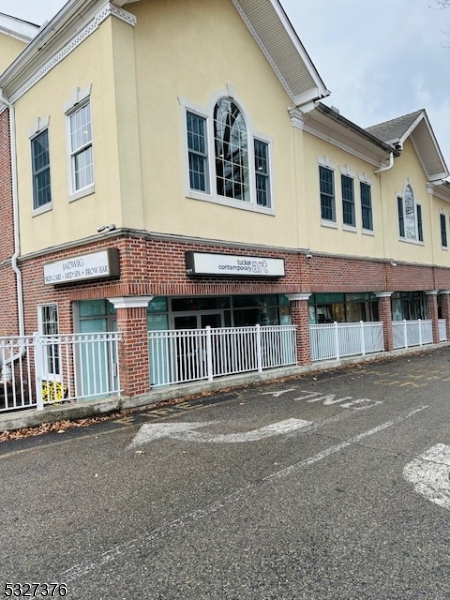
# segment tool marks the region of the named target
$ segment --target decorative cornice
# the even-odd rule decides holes
[[[301,301],[308,301],[309,297],[313,294],[311,293],[287,293],[289,294],[285,294],[290,302]]]
[[[99,11],[88,25],[62,49],[56,54],[29,79],[11,96],[10,101],[15,102],[39,81],[52,69],[57,65],[82,43],[88,37],[96,31],[105,20],[111,16],[114,16],[133,26],[136,26],[136,17],[130,13],[113,5],[108,3]]]
[[[247,15],[240,4],[238,0],[231,0],[234,6],[240,15],[244,22],[250,32],[266,58],[279,79],[285,90],[293,102],[295,103],[295,97],[293,93],[279,69],[250,21]]]
[[[118,297],[108,298],[109,302],[111,302],[115,309],[120,309],[127,308],[125,309],[140,308],[147,308],[148,304],[155,296],[139,296],[135,297],[129,296],[131,297]]]

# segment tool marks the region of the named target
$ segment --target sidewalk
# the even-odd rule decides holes
[[[132,397],[113,397],[56,405],[47,405],[43,410],[31,409],[21,409],[8,412],[0,413],[0,432],[7,431],[12,431],[24,428],[36,427],[44,423],[51,423],[63,420],[73,420],[87,418],[119,412],[123,410],[154,405],[165,400],[185,399],[189,397],[262,382],[269,382],[284,378],[300,376],[368,362],[383,361],[408,355],[433,351],[450,345],[450,341],[442,343],[373,354],[366,356],[351,357],[339,360],[323,361],[302,367],[288,367],[266,371],[259,373],[254,372],[220,378],[211,382],[203,381],[164,387],[140,396]]]

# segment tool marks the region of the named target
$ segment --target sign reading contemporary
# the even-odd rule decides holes
[[[260,257],[194,252],[186,252],[186,265],[188,274],[197,275],[211,275],[251,277],[251,276],[266,277],[280,277],[285,276],[285,270],[284,259],[279,259]]]
[[[111,248],[102,251],[79,256],[71,257],[44,265],[44,283],[48,285],[55,285],[92,279],[107,278],[116,278],[120,276],[119,256],[119,252],[117,248]]]

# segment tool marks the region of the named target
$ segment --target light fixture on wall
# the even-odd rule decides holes
[[[397,264],[394,260],[390,259],[392,260],[390,262],[391,266],[396,267],[397,265]]]
[[[104,225],[100,226],[97,228],[97,232],[100,233],[106,231],[108,232],[116,230],[116,226],[115,224],[111,224],[109,225]]]
[[[310,250],[309,249],[306,251],[306,255],[305,255],[307,259],[312,259],[313,257],[313,256]]]

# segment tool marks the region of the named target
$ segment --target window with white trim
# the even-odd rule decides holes
[[[349,226],[354,227],[356,226],[355,211],[354,186],[354,179],[346,175],[341,175],[341,186],[342,200],[343,220],[343,224]]]
[[[93,160],[91,115],[90,102],[86,101],[82,106],[77,108],[68,114],[70,125],[70,145],[72,188],[72,192],[74,193],[89,187],[94,183]]]
[[[336,221],[335,202],[334,177],[334,171],[319,164],[319,177],[320,195],[321,215],[321,219],[334,222]]]
[[[58,308],[57,304],[50,304],[39,306],[39,330],[42,335],[47,336],[58,336],[59,332],[58,315]],[[54,379],[59,377],[60,373],[60,348],[55,338],[55,343],[44,343],[43,347],[44,379]],[[53,340],[48,341],[53,342]]]
[[[191,189],[209,193],[208,155],[207,148],[207,119],[190,111],[186,111],[187,141],[188,149],[189,171],[189,181]]]
[[[215,201],[235,207],[272,212],[273,208],[271,185],[271,170],[270,141],[259,134],[254,135],[246,120],[242,110],[231,96],[223,96],[215,102],[210,115],[198,108],[191,105],[185,105],[185,125],[187,157],[189,196],[198,199]]]
[[[415,202],[414,193],[411,185],[407,184],[405,187],[403,196],[397,196],[397,206],[399,229],[399,236],[405,240],[418,241],[423,242],[423,236],[422,206]]]
[[[52,203],[51,192],[50,163],[49,144],[49,139],[48,128],[41,132],[31,139],[32,178],[33,186],[33,210],[37,210]]]
[[[373,231],[373,218],[372,209],[371,186],[364,182],[360,181],[360,190],[361,208],[362,226],[363,230],[369,231]]]
[[[443,248],[447,248],[447,234],[446,217],[444,213],[440,213],[440,221],[441,241],[441,245]]]

